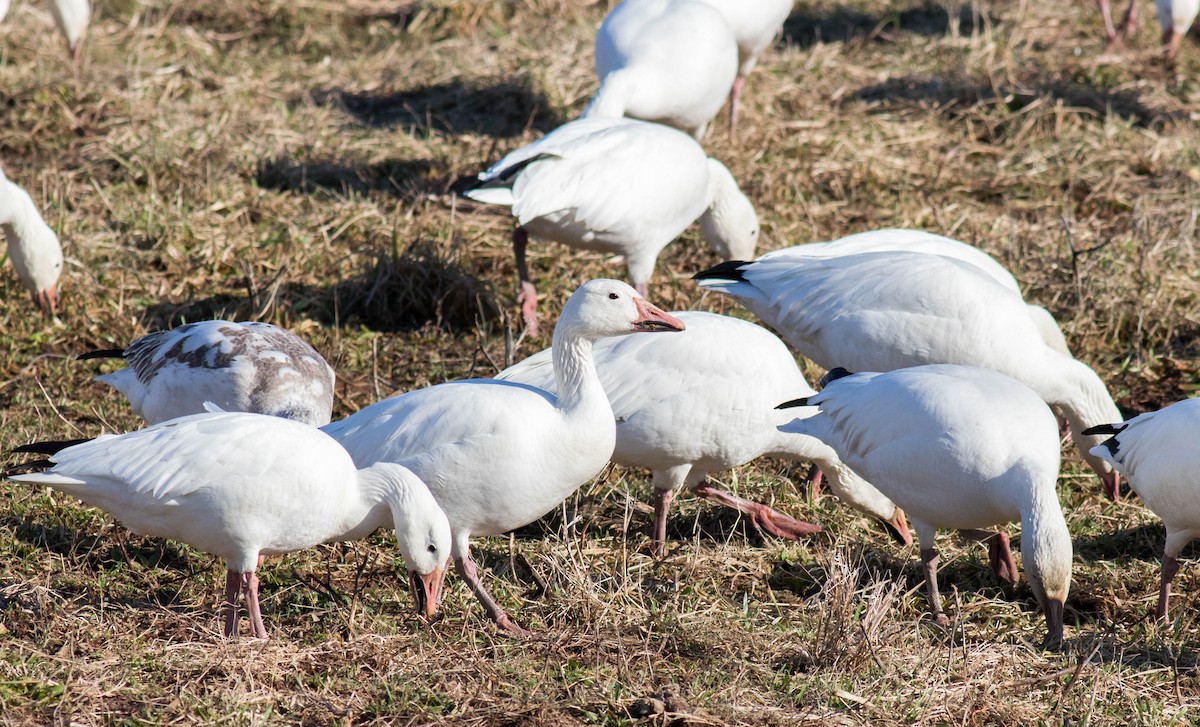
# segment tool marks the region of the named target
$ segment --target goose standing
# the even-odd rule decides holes
[[[1170,585],[1179,567],[1177,557],[1183,547],[1200,535],[1200,459],[1195,445],[1200,437],[1200,399],[1190,399],[1175,403],[1159,410],[1139,415],[1127,421],[1094,427],[1088,432],[1113,436],[1091,451],[1106,460],[1123,475],[1149,508],[1163,521],[1166,531],[1166,541],[1162,560],[1159,597],[1154,616],[1159,621],[1167,620]]]
[[[1162,32],[1162,42],[1164,46],[1166,61],[1173,61],[1177,54],[1182,41],[1200,11],[1200,0],[1155,0],[1156,12]],[[1123,38],[1133,33],[1137,25],[1138,9],[1138,0],[1130,0],[1121,26],[1119,30],[1113,25],[1109,0],[1098,0],[1099,5],[1107,36],[1109,50],[1120,46]]]
[[[451,382],[399,395],[376,403],[323,429],[344,446],[360,467],[386,460],[406,466],[426,483],[451,522],[455,567],[499,628],[524,634],[483,586],[468,550],[471,535],[497,535],[522,526],[549,512],[606,465],[613,452],[616,434],[612,409],[597,376],[592,351],[596,339],[644,331],[682,331],[684,324],[652,305],[627,284],[613,280],[591,280],[575,291],[565,304],[552,336],[557,395],[534,387],[488,379]]]
[[[1122,418],[1105,385],[1088,365],[1046,346],[1024,300],[973,265],[939,255],[905,252],[876,252],[832,258],[816,258],[796,255],[768,257],[749,263],[726,263],[695,275],[701,286],[732,295],[778,332],[801,353],[827,369],[839,366],[866,371],[885,371],[937,362],[989,368],[1016,378],[1035,391],[1069,422],[1072,436],[1081,455],[1100,477],[1107,495],[1118,498],[1118,477],[1107,462],[1089,452],[1101,439],[1083,433],[1088,427]]]
[[[785,344],[764,328],[742,320],[706,312],[672,312],[688,328],[674,336],[635,336],[598,340],[593,352],[600,379],[616,417],[616,445],[612,460],[624,466],[649,468],[653,471],[655,523],[651,550],[660,558],[665,547],[667,514],[674,495],[685,484],[699,496],[740,511],[759,528],[779,537],[792,539],[820,530],[768,507],[720,490],[706,481],[709,473],[726,470],[765,455],[812,461],[829,473],[830,486],[842,500],[882,522],[900,542],[912,543],[902,511],[838,460],[832,449],[815,438],[782,434],[776,428],[796,414],[782,415],[773,408],[779,401],[814,394]],[[497,378],[555,391],[551,349],[546,349],[499,373]]]
[[[1002,579],[1015,583],[1017,575],[1005,534],[978,530],[1020,519],[1022,526],[1022,561],[1033,590],[1044,611],[1048,629],[1047,644],[1059,644],[1063,634],[1063,604],[1069,591],[1072,562],[1072,542],[1055,493],[1059,453],[1055,419],[1034,391],[1010,377],[982,368],[931,364],[889,372],[851,375],[840,369],[829,372],[823,392],[781,406],[816,406],[820,413],[784,425],[784,431],[816,437],[830,445],[847,465],[867,479],[908,514],[920,544],[931,611],[940,623],[948,622],[941,608],[937,579],[936,529],[957,529],[989,542],[991,569]]]
[[[583,114],[583,118],[628,116],[673,126],[701,140],[708,124],[720,109],[738,74],[738,46],[731,29],[719,12],[701,0],[624,0],[609,12],[598,31],[595,43],[595,66],[600,85]]]
[[[738,47],[738,71],[729,94],[730,105],[729,120],[730,137],[735,137],[738,105],[746,78],[756,65],[759,57],[781,32],[783,25],[793,6],[793,0],[701,0],[720,12],[732,31]]]
[[[665,126],[629,119],[597,118],[571,121],[538,141],[513,152],[479,175],[480,185],[465,194],[478,202],[510,206],[518,224],[512,236],[521,289],[519,297],[526,325],[536,334],[536,291],[530,279],[524,255],[529,234],[574,247],[622,255],[634,287],[644,296],[659,252],[698,218],[708,245],[725,260],[753,256],[760,227],[753,207],[724,165],[706,155],[700,145],[686,135]]]
[[[232,322],[215,320],[192,323],[142,336],[124,349],[100,350],[81,355],[79,359],[124,358],[127,368],[95,378],[125,394],[137,414],[151,424],[206,411],[206,401],[226,411],[252,412],[300,421],[318,427],[331,420],[335,376],[331,367],[311,345],[285,329],[261,322]]]
[[[77,66],[80,62],[83,42],[90,22],[90,5],[89,0],[50,0],[50,10],[55,22],[67,45],[73,61]],[[6,16],[11,0],[0,0],[0,22]]]
[[[450,526],[425,485],[401,465],[381,464],[357,471],[347,452],[328,436],[308,425],[258,414],[221,412],[194,415],[122,435],[109,435],[81,443],[41,443],[14,450],[50,454],[50,458],[7,470],[8,479],[54,487],[106,511],[135,533],[174,539],[223,558],[227,564],[224,635],[237,635],[237,599],[240,591],[245,598],[253,636],[267,638],[259,606],[256,570],[260,556],[281,554],[329,542],[364,537],[390,516],[419,609],[432,616],[436,609],[450,549]],[[43,471],[17,474],[31,468]]]
[[[40,309],[50,317],[56,314],[58,296],[57,289],[64,258],[58,237],[43,219],[29,194],[6,177],[0,168],[0,226],[6,239],[8,255],[20,280]]]

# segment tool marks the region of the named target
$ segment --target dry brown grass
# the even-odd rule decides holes
[[[979,547],[945,539],[943,587],[956,620],[946,634],[925,622],[916,557],[831,500],[808,504],[794,485],[805,470],[769,460],[726,475],[737,488],[828,526],[823,536],[800,544],[765,539],[731,516],[685,498],[671,522],[675,544],[662,564],[646,556],[646,476],[614,469],[515,538],[478,543],[495,594],[539,635],[525,643],[499,636],[453,578],[441,621],[429,626],[414,618],[388,537],[296,554],[264,567],[264,606],[276,639],[225,643],[217,637],[220,568],[213,558],[166,541],[139,538],[64,497],[6,484],[0,521],[0,719],[11,724],[205,723],[732,724],[1026,723],[1159,724],[1197,720],[1200,576],[1184,567],[1170,627],[1149,624],[1163,529],[1136,504],[1103,503],[1071,454],[1060,486],[1077,553],[1064,652],[1040,652],[1041,627],[1028,586],[1003,590],[988,578]],[[339,371],[339,416],[390,392],[492,371],[548,342],[516,340],[508,218],[454,196],[464,178],[577,113],[591,90],[590,39],[608,4],[578,0],[101,2],[80,71],[67,64],[42,3],[17,0],[0,38],[0,164],[37,199],[65,242],[69,259],[61,323],[37,320],[10,270],[0,270],[0,446],[137,427],[118,395],[89,381],[96,369],[68,359],[74,353],[127,341],[155,327],[214,316],[269,319],[309,337]],[[918,226],[975,243],[1013,268],[1031,298],[1057,313],[1075,350],[1104,375],[1122,404],[1145,410],[1197,389],[1200,47],[1186,46],[1177,69],[1162,68],[1149,26],[1129,52],[1105,56],[1092,4],[984,3],[941,3],[817,0],[797,6],[782,41],[751,77],[739,143],[716,127],[705,144],[733,170],[761,211],[766,249],[884,226]],[[702,296],[687,276],[713,261],[691,231],[661,259],[651,296],[668,306],[742,313],[726,299]],[[531,262],[551,312],[581,280],[620,272],[598,256],[537,244]]]

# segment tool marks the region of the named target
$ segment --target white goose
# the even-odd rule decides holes
[[[1015,583],[1017,575],[1005,534],[977,530],[1020,519],[1022,526],[1022,561],[1032,588],[1044,610],[1048,628],[1047,644],[1056,644],[1062,639],[1063,605],[1069,590],[1072,564],[1072,542],[1056,496],[1059,451],[1055,419],[1034,391],[1012,378],[990,370],[964,366],[932,365],[887,372],[849,375],[843,369],[831,372],[822,393],[780,406],[817,406],[821,413],[785,424],[784,431],[815,437],[829,444],[846,464],[865,477],[909,515],[920,545],[931,611],[938,622],[948,622],[941,608],[937,582],[936,529],[945,528],[964,530],[969,536],[989,540],[991,569],[1001,578]]]
[[[738,72],[738,47],[731,29],[719,12],[700,0],[624,0],[608,13],[597,34],[595,45],[595,68],[601,84],[583,114],[583,118],[628,116],[670,125],[700,139],[711,120],[721,108]]]
[[[795,417],[795,411],[784,415],[774,409],[778,401],[814,394],[784,343],[762,327],[730,317],[701,312],[673,312],[688,328],[674,336],[635,336],[600,340],[593,349],[597,370],[616,417],[616,445],[612,460],[626,466],[647,468],[653,470],[655,523],[652,546],[655,557],[661,557],[665,543],[667,514],[674,494],[685,485],[702,497],[739,510],[757,526],[778,537],[793,538],[819,530],[762,504],[744,500],[707,483],[707,474],[732,468],[766,454],[814,462],[829,474],[830,486],[842,500],[881,521],[900,542],[911,543],[903,511],[840,462],[832,449],[814,438],[781,434],[776,427]],[[546,349],[499,373],[497,378],[555,391],[551,349]]]
[[[1200,11],[1200,0],[1155,0],[1157,16],[1161,27],[1166,61],[1172,61],[1177,54],[1182,41]],[[1137,25],[1138,0],[1130,0],[1120,30],[1113,25],[1109,0],[1098,0],[1108,40],[1108,49],[1120,46],[1123,38],[1133,33]]]
[[[237,634],[237,598],[244,593],[253,636],[268,638],[259,609],[257,567],[260,556],[282,554],[326,542],[362,538],[382,522],[393,524],[418,606],[429,616],[435,612],[450,550],[450,524],[423,483],[404,467],[384,463],[358,471],[346,451],[327,435],[307,425],[273,417],[243,413],[203,413],[121,435],[109,435],[81,443],[40,443],[15,450],[48,454],[51,458],[7,470],[8,479],[51,486],[112,514],[134,533],[174,539],[223,558],[227,566],[224,635]],[[17,474],[31,468],[45,471]]]
[[[453,534],[453,554],[458,571],[499,627],[523,634],[482,585],[468,550],[471,535],[497,535],[527,524],[551,510],[605,466],[613,452],[616,434],[612,410],[597,375],[591,352],[595,339],[640,331],[682,331],[684,324],[653,306],[627,284],[612,280],[591,280],[575,291],[567,301],[552,336],[558,396],[537,388],[492,380],[471,380],[447,383],[385,399],[323,429],[348,449],[360,467],[380,461],[396,462],[412,470],[427,484],[450,521]]]
[[[731,136],[736,135],[736,124],[738,105],[745,79],[756,65],[759,57],[779,34],[793,6],[793,0],[700,0],[719,11],[733,32],[738,48],[738,72],[729,94],[730,104],[729,126]]]
[[[1108,463],[1088,451],[1101,440],[1082,431],[1090,426],[1122,418],[1105,385],[1090,367],[1045,345],[1024,300],[973,265],[939,255],[905,252],[877,252],[826,259],[792,255],[768,257],[750,263],[726,263],[695,275],[701,285],[734,296],[778,332],[800,352],[825,368],[842,367],[867,371],[885,371],[937,362],[990,368],[1023,381],[1068,421],[1072,436],[1083,458],[1100,475],[1106,494],[1116,499],[1119,479]]]
[[[226,411],[252,412],[297,420],[318,427],[331,420],[335,374],[322,356],[309,344],[291,332],[262,322],[213,321],[192,323],[142,336],[124,349],[101,350],[81,355],[79,359],[124,358],[128,367],[96,378],[116,388],[128,398],[135,412],[151,424],[206,411],[205,402],[211,402]]]
[[[1149,508],[1162,519],[1166,530],[1166,541],[1162,560],[1159,598],[1155,611],[1156,620],[1167,620],[1170,585],[1179,567],[1177,557],[1183,547],[1200,534],[1200,463],[1196,443],[1200,437],[1200,399],[1190,399],[1175,403],[1159,410],[1142,414],[1124,422],[1093,427],[1089,433],[1114,435],[1091,451],[1106,460],[1123,475]]]
[[[73,61],[78,65],[81,59],[82,46],[90,21],[90,5],[89,0],[50,0],[50,7],[51,13],[60,32],[66,42]],[[0,0],[0,22],[6,15],[11,0]]]
[[[724,259],[752,257],[760,227],[753,207],[724,165],[707,156],[699,144],[685,134],[665,126],[629,119],[597,118],[571,121],[538,141],[513,152],[479,175],[480,185],[466,193],[469,198],[486,203],[510,206],[519,226],[513,232],[513,245],[521,286],[519,298],[527,326],[536,334],[536,292],[528,274],[524,255],[529,234],[575,247],[623,255],[631,282],[644,296],[659,252],[698,218],[708,244]]]
[[[63,254],[57,235],[45,222],[30,196],[21,188],[7,179],[0,168],[0,226],[6,239],[8,255],[19,278],[37,305],[48,315],[56,314],[58,281],[63,267]]]

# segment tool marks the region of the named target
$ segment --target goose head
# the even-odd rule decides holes
[[[0,226],[6,239],[10,259],[19,278],[35,302],[48,316],[56,314],[58,280],[63,267],[64,258],[58,237],[42,218],[29,195],[21,188],[7,179],[0,169]]]
[[[749,199],[742,193],[733,177],[726,167],[718,161],[710,158],[708,162],[709,172],[709,189],[710,205],[699,219],[702,233],[712,250],[725,260],[753,260],[760,229],[758,217]]]
[[[595,279],[585,283],[576,290],[566,302],[555,328],[555,340],[565,336],[593,340],[603,337],[621,335],[637,332],[668,331],[681,331],[685,329],[684,323],[650,303],[630,285],[620,281],[608,279]]]
[[[447,517],[425,484],[407,468],[392,463],[380,463],[369,468],[398,486],[396,495],[389,504],[392,511],[398,546],[405,563],[411,590],[418,610],[428,617],[435,616],[439,604],[447,563],[451,554],[451,530]]]

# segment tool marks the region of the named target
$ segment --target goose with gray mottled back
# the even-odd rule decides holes
[[[593,349],[597,370],[616,417],[614,463],[653,470],[655,522],[652,543],[654,555],[661,556],[665,545],[667,516],[674,494],[685,485],[703,498],[738,509],[758,527],[778,537],[794,538],[820,530],[766,506],[720,490],[708,481],[708,475],[746,463],[763,455],[815,462],[828,476],[832,491],[843,501],[882,522],[900,542],[912,543],[902,510],[843,464],[830,447],[811,437],[782,434],[776,427],[798,415],[794,412],[782,413],[774,408],[781,400],[814,394],[784,343],[766,329],[748,322],[710,312],[672,312],[688,328],[673,336],[633,336],[600,340]],[[555,391],[551,349],[546,349],[501,372],[496,377]]]
[[[174,539],[226,560],[225,636],[237,635],[237,600],[240,592],[245,598],[253,636],[268,638],[259,607],[256,569],[261,556],[281,554],[328,542],[362,538],[382,523],[394,526],[418,606],[430,617],[435,613],[450,546],[450,526],[425,485],[404,467],[385,463],[357,471],[347,452],[329,436],[305,424],[257,414],[212,412],[177,419],[122,435],[108,435],[80,443],[40,443],[15,450],[49,455],[48,459],[8,469],[5,474],[11,480],[51,486],[106,511],[135,533]]]
[[[299,421],[319,427],[331,420],[335,376],[331,367],[311,345],[285,329],[261,322],[211,321],[192,323],[142,336],[124,349],[100,350],[81,355],[79,359],[122,358],[127,364],[126,368],[96,378],[124,393],[136,413],[151,424],[206,411],[206,401],[223,410],[260,413]]]
[[[927,365],[881,373],[849,374],[840,368],[829,373],[819,394],[780,405],[816,407],[820,413],[784,424],[783,431],[817,438],[832,447],[844,462],[907,512],[920,544],[931,611],[938,622],[949,623],[941,609],[937,578],[936,529],[956,529],[989,542],[991,568],[999,578],[1016,583],[1017,575],[1005,534],[979,530],[1019,519],[1021,523],[1021,557],[1031,586],[1046,614],[1048,645],[1062,641],[1063,605],[1069,591],[1072,562],[1072,542],[1056,496],[1059,450],[1055,419],[1036,393],[1015,379],[991,370],[965,366]]]
[[[556,394],[530,386],[488,379],[450,382],[402,394],[376,403],[347,418],[324,427],[363,467],[381,461],[398,463],[413,471],[427,484],[450,521],[453,532],[453,552],[456,568],[498,627],[517,633],[526,633],[511,620],[481,582],[468,548],[471,535],[499,535],[529,523],[553,509],[606,465],[612,455],[616,436],[613,412],[598,378],[592,353],[594,341],[607,336],[682,330],[685,324],[650,304],[628,284],[613,280],[591,280],[580,287],[567,300],[553,333]]]
[[[1101,439],[1083,433],[1088,427],[1122,418],[1105,385],[1089,366],[1046,345],[1024,299],[972,264],[940,255],[892,251],[823,258],[794,255],[765,256],[757,261],[726,263],[695,275],[701,286],[734,296],[801,353],[827,369],[840,366],[859,371],[888,371],[906,367],[941,363],[983,367],[1004,373],[1028,385],[1067,420],[1079,453],[1100,477],[1106,494],[1115,499],[1119,477],[1107,462],[1089,452]]]
[[[1189,399],[1119,422],[1093,427],[1089,433],[1113,435],[1091,451],[1104,459],[1126,478],[1131,487],[1163,522],[1166,530],[1166,539],[1161,568],[1159,599],[1154,613],[1156,620],[1167,620],[1171,582],[1179,568],[1177,557],[1184,546],[1200,535],[1200,448],[1200,399]]]
[[[8,255],[22,284],[29,292],[33,300],[45,314],[52,316],[57,312],[58,283],[63,267],[64,258],[58,236],[45,222],[29,194],[6,177],[0,168],[0,226],[6,239]]]

